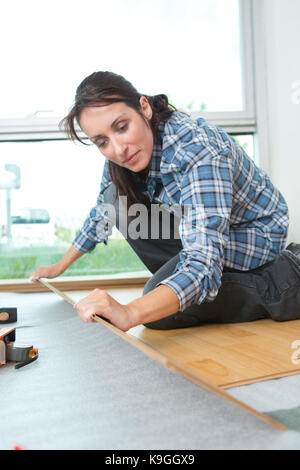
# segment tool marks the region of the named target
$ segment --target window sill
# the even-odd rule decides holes
[[[115,287],[143,287],[152,275],[147,271],[142,271],[140,272],[120,273],[118,274],[102,276],[75,277],[59,277],[49,281],[53,286],[62,291],[85,290],[91,290],[96,288],[109,289]],[[32,282],[28,279],[13,279],[9,280],[5,279],[6,280],[0,280],[0,292],[20,292],[24,293],[35,292],[45,292],[49,290],[45,286]]]

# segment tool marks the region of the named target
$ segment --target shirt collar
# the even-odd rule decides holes
[[[147,179],[150,178],[155,178],[159,177],[160,173],[160,169],[162,153],[163,132],[165,123],[161,122],[158,127],[161,139],[161,143],[159,140],[156,135],[154,141],[152,155],[151,162]]]

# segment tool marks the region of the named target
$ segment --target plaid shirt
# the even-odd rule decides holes
[[[236,141],[220,128],[208,123],[202,118],[194,120],[180,112],[174,112],[168,122],[159,124],[159,129],[162,139],[162,146],[155,140],[149,173],[145,183],[147,192],[152,201],[189,208],[180,219],[179,232],[183,247],[180,253],[180,260],[171,276],[161,282],[173,289],[179,298],[181,311],[195,303],[214,300],[221,284],[222,271],[224,267],[245,271],[258,267],[274,259],[285,247],[289,222],[287,204],[278,190],[274,187],[266,173],[259,168]],[[101,208],[103,201],[103,192],[111,182],[108,172],[106,160],[97,205],[92,209],[82,229],[73,242],[74,247],[82,252],[91,251],[99,241],[107,244],[107,238],[112,231],[107,232],[108,220]],[[132,173],[138,184],[142,183],[139,174]]]

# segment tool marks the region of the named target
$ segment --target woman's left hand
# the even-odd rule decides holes
[[[100,289],[95,289],[87,296],[75,304],[74,307],[77,311],[80,318],[85,322],[95,322],[94,316],[98,315],[110,321],[115,326],[125,332],[133,326],[130,311],[125,304],[124,306],[118,302],[105,291]]]

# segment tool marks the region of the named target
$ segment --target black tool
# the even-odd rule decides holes
[[[38,358],[38,349],[33,347],[31,344],[27,344],[11,342],[6,345],[6,361],[13,361],[19,363],[15,365],[15,369],[18,369],[34,361]]]
[[[37,352],[37,354],[28,360],[17,364],[15,365],[15,369],[18,369],[24,366],[29,364],[34,361],[38,359],[39,354]]]
[[[0,308],[0,325],[3,324],[12,323],[17,321],[17,308]]]

